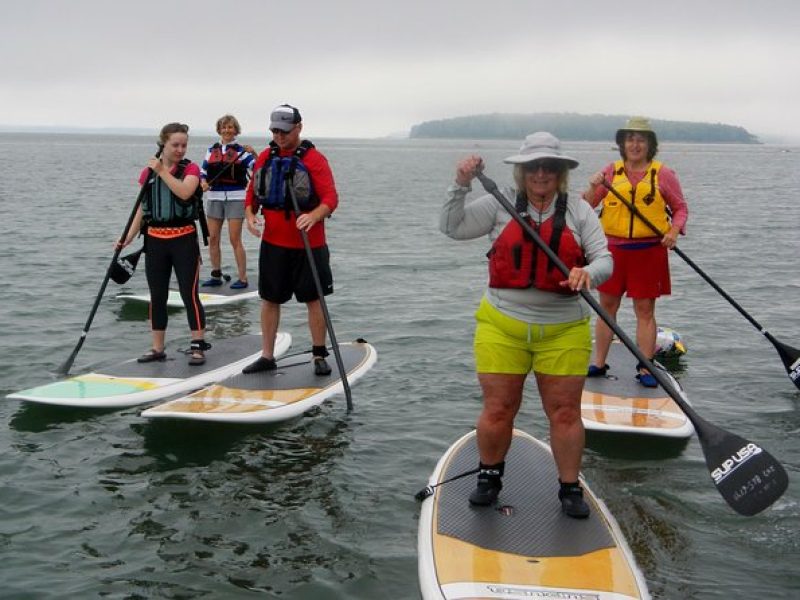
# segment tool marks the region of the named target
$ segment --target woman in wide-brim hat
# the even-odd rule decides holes
[[[647,118],[633,117],[615,134],[621,160],[611,163],[590,178],[590,188],[584,192],[584,198],[593,206],[602,205],[600,217],[614,261],[614,270],[610,279],[598,287],[600,304],[610,315],[616,317],[624,293],[632,299],[636,320],[636,338],[639,349],[650,359],[655,355],[657,330],[655,315],[656,298],[672,293],[667,251],[675,246],[679,233],[684,234],[688,213],[680,184],[675,172],[654,159],[658,150],[658,140]],[[611,366],[605,363],[614,332],[599,318],[595,328],[595,355],[587,376],[605,376]],[[641,364],[637,364],[635,377],[645,387],[657,387],[657,381]],[[659,230],[658,234],[607,188],[606,183],[639,211]]]
[[[440,230],[453,239],[466,240],[488,235],[492,245],[489,255],[489,283],[478,309],[474,345],[476,368],[483,395],[483,409],[476,424],[480,461],[477,486],[468,500],[475,506],[493,505],[501,491],[505,457],[511,442],[514,419],[521,405],[525,379],[533,371],[550,427],[551,446],[559,476],[558,496],[563,510],[570,517],[585,518],[590,513],[578,481],[584,445],[584,431],[580,416],[580,399],[591,350],[590,315],[578,292],[606,279],[611,274],[612,264],[604,234],[594,211],[579,198],[567,197],[568,174],[579,162],[563,153],[557,137],[540,131],[526,137],[519,152],[503,161],[513,165],[515,187],[502,190],[508,199],[516,199],[517,211],[528,216],[529,221],[571,270],[566,278],[491,194],[466,202],[476,170],[483,167],[479,155],[466,158],[457,163],[455,183],[449,187],[440,219]]]

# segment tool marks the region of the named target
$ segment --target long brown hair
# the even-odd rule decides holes
[[[159,141],[161,145],[165,145],[171,134],[178,133],[184,133],[188,135],[189,129],[188,125],[176,122],[166,124],[162,128],[159,137]]]

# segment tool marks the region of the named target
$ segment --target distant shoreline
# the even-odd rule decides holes
[[[428,121],[412,126],[409,138],[488,139],[520,139],[533,131],[549,131],[564,141],[614,141],[617,130],[623,127],[629,115],[604,115],[598,114],[586,115],[574,113],[540,113],[524,114],[492,113]],[[650,119],[659,141],[671,142],[761,144],[761,140],[742,127],[719,123],[701,123]]]

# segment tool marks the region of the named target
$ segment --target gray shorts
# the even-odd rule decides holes
[[[206,217],[220,220],[231,219],[244,219],[245,213],[244,200],[208,200],[206,203]]]

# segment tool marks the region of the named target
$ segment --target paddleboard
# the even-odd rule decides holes
[[[135,358],[96,371],[11,394],[7,397],[45,404],[78,407],[107,408],[131,406],[165,398],[169,396],[188,392],[231,376],[261,355],[261,335],[245,335],[238,337],[213,341],[211,349],[206,352],[206,363],[201,366],[190,366],[184,353],[167,350],[167,360],[148,363],[138,363]],[[289,334],[280,332],[276,339],[276,354],[284,355],[291,345],[292,338]]]
[[[678,405],[661,387],[649,388],[642,386],[635,378],[637,360],[622,343],[613,342],[606,363],[611,365],[606,377],[586,377],[581,402],[581,415],[586,432],[607,432],[671,438],[690,438],[694,432],[692,424]],[[655,362],[654,363],[688,404],[688,398],[684,391],[672,375]]]
[[[476,475],[471,475],[441,485],[422,503],[418,533],[418,569],[420,588],[424,600],[452,600],[485,599],[524,600],[552,598],[598,600],[622,600],[650,598],[645,581],[615,520],[603,502],[581,481],[592,514],[586,519],[573,519],[563,514],[558,497],[558,477],[552,455],[546,445],[522,431],[514,430],[498,505],[491,507],[472,507],[467,498],[476,485]],[[430,486],[475,468],[479,462],[475,432],[470,432],[454,443],[441,458],[429,480]]]
[[[187,396],[157,405],[142,412],[142,416],[149,418],[168,418],[223,422],[260,423],[281,421],[300,415],[332,395],[342,392],[344,388],[333,353],[326,359],[333,371],[329,376],[314,375],[310,351],[301,354],[288,355],[277,361],[277,370],[250,374],[239,374]],[[363,340],[339,345],[348,381],[351,385],[367,372],[375,364],[377,357],[375,349]]]
[[[214,287],[201,287],[199,294],[200,300],[204,307],[214,307],[258,297],[258,288],[251,283],[248,288],[240,289],[232,289],[227,281],[220,286]],[[149,304],[150,300],[149,293],[142,294],[126,293],[117,294],[117,298],[127,302]],[[170,289],[167,302],[168,308],[183,308],[184,306],[180,293],[178,289]]]

